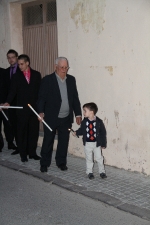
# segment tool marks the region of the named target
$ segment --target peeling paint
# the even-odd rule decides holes
[[[116,121],[116,126],[118,129],[119,116],[119,112],[118,111],[114,111],[114,113]]]
[[[105,69],[107,69],[112,77],[113,74],[113,67],[111,66],[106,66]]]
[[[104,29],[103,25],[105,22],[104,18],[105,6],[106,8],[105,1],[107,0],[93,0],[95,1],[87,0],[76,0],[76,2],[73,8],[71,6],[69,7],[70,15],[76,26],[77,29],[79,26],[79,24],[81,24],[84,32],[89,32],[90,28],[93,28],[99,35]]]
[[[108,124],[108,120],[105,116],[104,121],[106,127]]]

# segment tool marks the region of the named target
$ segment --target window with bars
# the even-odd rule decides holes
[[[24,7],[23,12],[23,22],[24,26],[28,26],[35,25],[43,24],[44,19],[42,18],[45,18],[45,21],[48,22],[56,22],[57,20],[57,13],[56,4],[56,0],[50,0],[52,1],[48,2],[42,4],[30,5]],[[44,8],[45,8],[46,12],[45,14]],[[45,7],[43,7],[43,5],[44,4]]]
[[[47,18],[46,17],[47,22],[52,22],[57,21],[57,16],[56,5],[56,1],[52,1],[48,3],[47,4],[47,12],[46,16]]]
[[[38,4],[40,5],[28,6],[25,8],[24,7],[23,14],[23,18],[24,26],[36,25],[44,23],[43,22],[43,6],[42,4]]]

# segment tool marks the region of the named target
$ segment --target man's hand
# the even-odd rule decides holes
[[[76,122],[79,126],[81,124],[82,118],[83,117],[78,116],[80,117],[76,117]]]
[[[38,116],[38,120],[41,121],[42,121],[44,117],[44,113],[40,113],[39,115],[41,118],[41,120]]]
[[[0,105],[3,106],[10,106],[10,104],[6,102],[7,103],[1,104]],[[6,107],[5,109],[7,109]],[[2,111],[2,108],[1,109]]]
[[[3,103],[1,103],[0,106],[3,106]],[[2,111],[2,108],[0,108],[0,111]]]

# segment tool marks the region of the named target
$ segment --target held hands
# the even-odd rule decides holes
[[[76,137],[76,132],[72,132],[74,131],[70,132],[72,133],[72,135]]]

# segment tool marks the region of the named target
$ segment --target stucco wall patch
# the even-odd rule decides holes
[[[118,111],[114,111],[114,113],[116,121],[116,126],[118,129],[119,116],[119,112]]]
[[[113,74],[113,67],[111,66],[106,66],[105,69],[107,69],[112,77]]]
[[[97,0],[93,1],[89,0],[76,0],[76,4],[74,4],[73,9],[70,5],[70,10],[69,8],[71,19],[72,17],[77,29],[79,26],[79,24],[81,24],[84,31],[85,32],[89,32],[89,29],[92,28],[96,31],[97,34],[100,34],[104,29],[103,25],[105,21],[104,22],[104,18],[105,6],[106,8],[105,1],[107,0]]]

